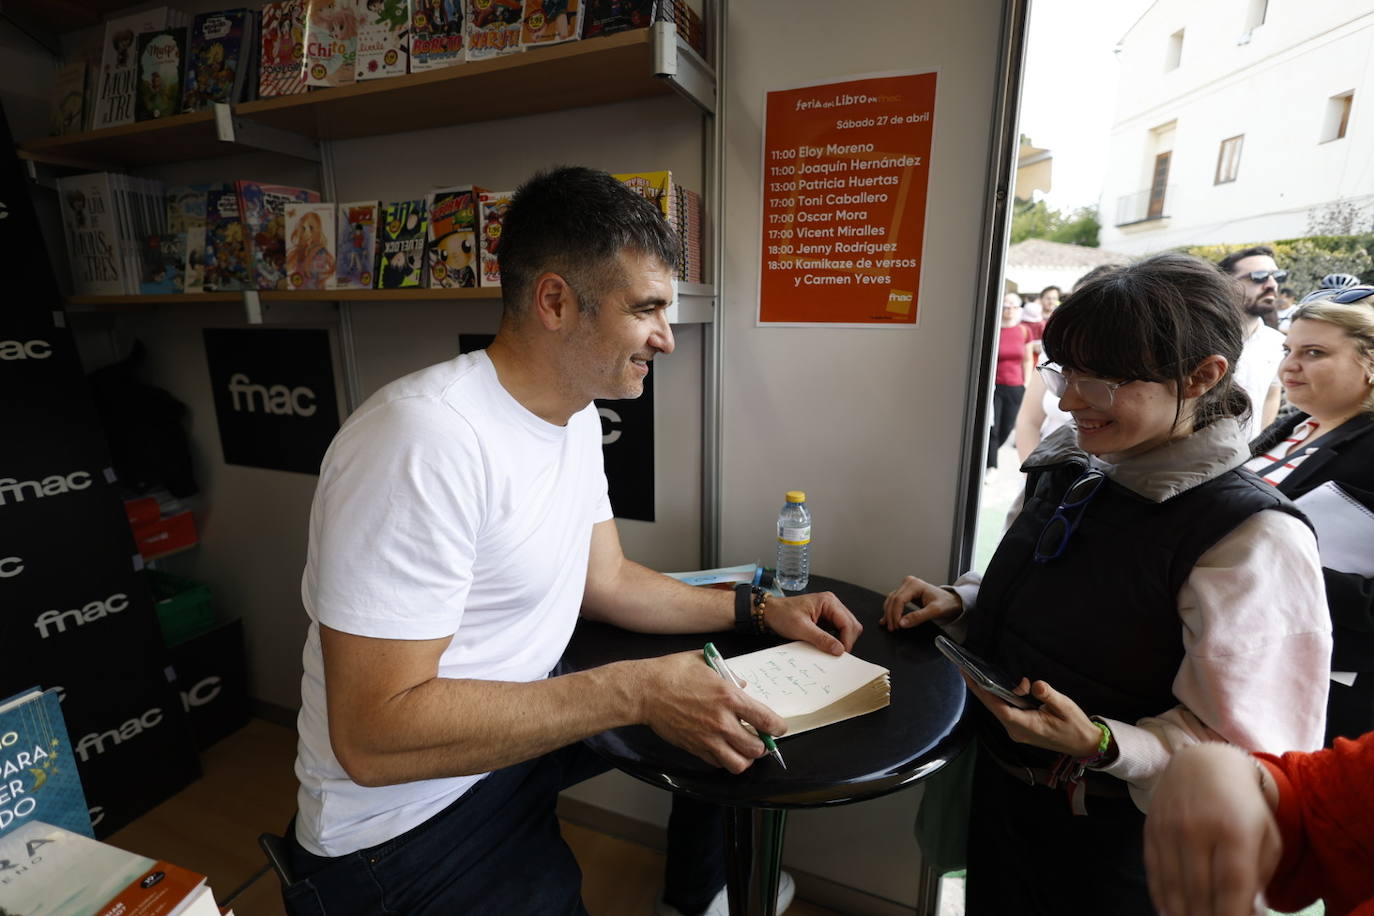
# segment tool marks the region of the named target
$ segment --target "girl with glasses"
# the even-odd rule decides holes
[[[1335,483],[1348,498],[1374,508],[1374,286],[1323,288],[1308,294],[1295,312],[1285,342],[1285,356],[1279,367],[1279,377],[1294,412],[1281,416],[1257,437],[1253,449],[1255,458],[1246,466],[1293,500],[1299,500],[1328,483]],[[1325,591],[1333,627],[1332,670],[1347,673],[1342,680],[1329,680],[1326,739],[1328,745],[1338,736],[1353,738],[1374,729],[1374,579],[1342,562],[1341,569],[1324,568]]]
[[[909,575],[885,600],[884,624],[891,630],[937,620],[951,637],[1004,671],[1043,706],[1021,710],[970,684],[978,743],[969,826],[967,912],[972,916],[1012,913],[1153,914],[1145,879],[1141,829],[1153,786],[1176,748],[1206,740],[1230,742],[1248,750],[1314,750],[1322,740],[1330,638],[1314,535],[1290,501],[1240,467],[1250,455],[1239,422],[1249,414],[1248,399],[1232,380],[1243,342],[1239,290],[1210,264],[1182,255],[1160,255],[1093,279],[1064,303],[1045,327],[1043,381],[1074,421],[1046,438],[1027,458],[1024,502],[983,576],[968,574],[943,589]]]

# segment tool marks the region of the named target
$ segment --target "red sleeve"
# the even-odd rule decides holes
[[[1326,900],[1327,914],[1374,913],[1374,740],[1373,731],[1354,741],[1337,739],[1334,747],[1313,753],[1290,752],[1279,758],[1266,754],[1256,754],[1274,776],[1279,792],[1279,805],[1276,814],[1283,844],[1283,855],[1267,891],[1269,904],[1281,910],[1298,910],[1320,897]]]

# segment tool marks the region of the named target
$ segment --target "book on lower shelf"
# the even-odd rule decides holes
[[[42,820],[88,837],[94,836],[91,820],[61,708],[58,690],[32,687],[0,702],[0,838],[32,821]]]
[[[770,708],[787,721],[788,737],[882,709],[890,704],[890,671],[848,653],[835,657],[805,642],[795,641],[727,659],[731,671],[745,681],[744,691]]]
[[[219,916],[219,910],[204,876],[170,863],[145,857],[40,821],[34,821],[0,838],[0,860],[7,866],[0,884],[0,912],[52,916]]]

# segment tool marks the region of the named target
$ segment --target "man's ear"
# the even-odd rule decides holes
[[[1227,359],[1219,354],[1213,354],[1204,359],[1187,377],[1184,394],[1185,398],[1195,398],[1201,396],[1216,386],[1224,376],[1229,366]]]
[[[532,304],[533,311],[540,323],[546,330],[553,331],[566,327],[570,318],[578,313],[578,304],[576,296],[571,287],[561,275],[551,272],[546,272],[537,277],[533,285]]]

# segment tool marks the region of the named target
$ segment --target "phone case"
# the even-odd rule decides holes
[[[1019,679],[1014,680],[991,664],[944,636],[935,636],[934,645],[945,657],[966,673],[981,687],[1011,705],[1023,709],[1036,709],[1043,705],[1041,701],[1029,695],[1017,695],[1012,689],[1019,683]]]

